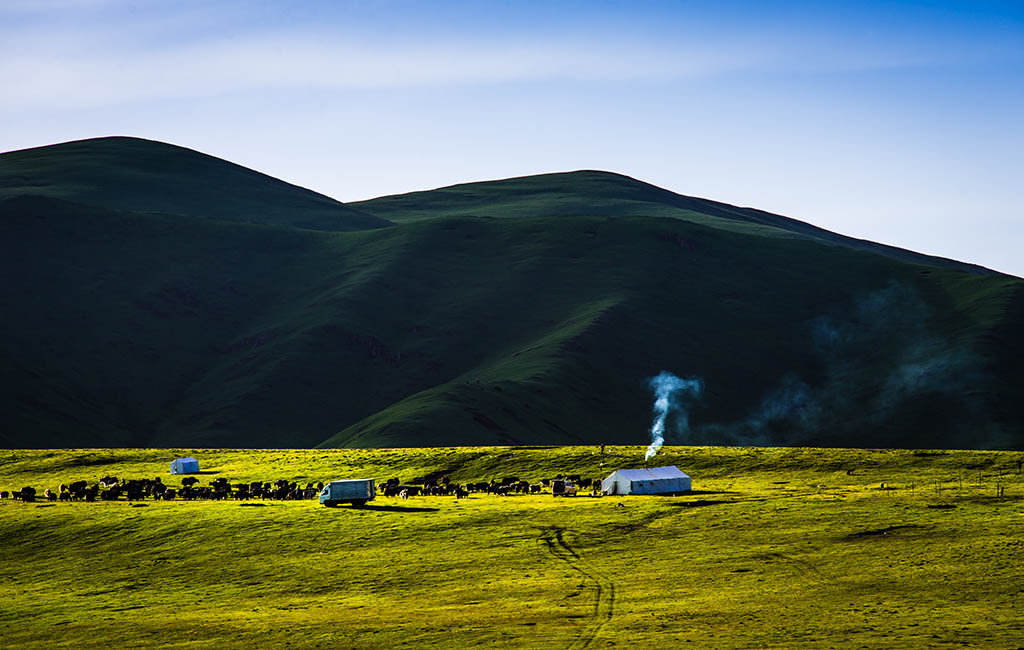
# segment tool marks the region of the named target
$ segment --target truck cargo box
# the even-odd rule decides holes
[[[375,498],[376,493],[374,479],[335,480],[325,485],[319,496],[320,503],[328,507],[333,507],[341,503],[350,503],[354,505],[362,505]]]

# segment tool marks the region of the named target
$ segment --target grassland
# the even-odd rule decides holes
[[[312,502],[180,502],[31,504],[0,501],[0,646],[15,648],[203,647],[382,648],[471,647],[562,648],[1016,648],[1024,637],[1023,539],[1024,487],[1020,453],[996,452],[667,447],[656,461],[679,466],[693,476],[694,492],[684,496],[553,499],[550,495],[501,497],[378,499],[365,508],[325,509]],[[287,479],[301,481],[370,476],[414,482],[444,474],[459,482],[515,475],[532,481],[561,471],[601,477],[614,467],[637,467],[642,447],[572,448],[461,448],[366,450],[80,450],[0,452],[0,488],[56,487],[59,482],[112,474],[124,477],[167,476],[168,461],[179,453],[194,453],[202,462],[204,483],[223,476],[235,481]]]

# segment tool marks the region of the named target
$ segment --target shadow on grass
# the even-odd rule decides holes
[[[341,510],[352,509],[364,511],[397,512],[437,512],[441,509],[433,507],[414,507],[404,506],[382,505],[374,505],[369,504],[361,506],[350,506],[347,508],[334,508],[331,510]]]
[[[694,501],[679,502],[670,504],[675,507],[690,508],[694,508],[731,503],[736,503],[732,501],[718,500],[698,500]]]
[[[915,530],[923,530],[927,527],[915,524],[905,524],[901,525],[897,525],[876,529],[872,529],[860,531],[846,535],[844,539],[849,540],[854,540],[866,538],[886,536],[900,531]]]
[[[669,497],[674,498],[694,496],[715,495],[737,495],[741,494],[740,492],[719,490],[689,490],[691,491],[679,492],[675,492],[659,493],[650,495],[648,496],[663,497]],[[613,497],[618,495],[609,495]]]

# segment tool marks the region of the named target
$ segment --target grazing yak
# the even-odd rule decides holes
[[[155,499],[161,499],[168,489],[158,478],[150,487],[150,492],[151,496]]]

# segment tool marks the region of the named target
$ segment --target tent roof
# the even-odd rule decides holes
[[[620,469],[612,473],[609,477],[617,475],[619,478],[632,481],[641,480],[673,479],[678,478],[688,478],[690,477],[674,466],[666,466],[664,467],[642,469]]]
[[[179,458],[175,459],[175,461],[196,462],[198,460],[193,457],[182,457],[184,458]]]

